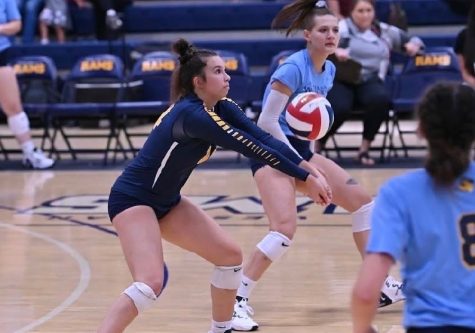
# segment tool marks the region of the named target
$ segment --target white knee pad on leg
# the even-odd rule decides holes
[[[288,250],[292,242],[289,238],[282,234],[276,231],[271,231],[257,244],[257,248],[272,261],[275,261],[282,257],[284,253]]]
[[[369,230],[371,229],[371,216],[373,209],[374,205],[374,201],[372,201],[360,207],[359,209],[352,213],[352,230],[354,233]]]
[[[123,293],[130,297],[134,303],[137,309],[138,313],[140,313],[146,310],[152,306],[157,299],[157,296],[151,287],[144,283],[140,282],[135,282],[126,289],[125,289]]]
[[[30,131],[30,126],[28,118],[25,112],[21,112],[12,116],[8,117],[7,122],[8,120],[8,125],[10,129],[15,136],[18,136],[26,133]]]
[[[215,266],[211,278],[211,284],[217,288],[224,289],[234,290],[238,288],[242,279],[242,264],[237,266]]]

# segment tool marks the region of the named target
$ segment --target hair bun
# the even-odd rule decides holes
[[[317,8],[327,8],[327,4],[326,1],[322,0],[318,0],[317,2],[316,0],[314,7]]]
[[[196,52],[192,44],[190,43],[186,40],[182,38],[181,38],[174,43],[172,47],[173,51],[179,55],[179,58],[180,64],[183,64],[190,60],[195,54]]]

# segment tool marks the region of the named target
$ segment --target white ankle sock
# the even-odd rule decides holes
[[[21,144],[21,146],[22,150],[25,155],[29,154],[33,152],[35,148],[35,146],[32,140],[29,140]]]
[[[211,328],[211,332],[214,333],[223,333],[228,330],[231,329],[231,321],[218,322],[213,320],[212,321]]]
[[[247,277],[244,274],[240,285],[237,292],[237,296],[239,296],[247,299],[250,295],[257,284],[257,281],[254,281]]]

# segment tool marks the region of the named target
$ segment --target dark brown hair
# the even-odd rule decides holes
[[[181,97],[194,92],[193,77],[200,76],[205,79],[203,71],[205,66],[206,68],[207,58],[218,55],[215,51],[204,49],[197,49],[185,39],[178,39],[172,46],[172,50],[179,55],[179,64],[172,75],[170,99],[172,102],[176,102]]]
[[[359,2],[363,1],[368,3],[371,4],[374,9],[375,9],[375,1],[373,0],[352,0],[351,5],[349,9],[350,9],[350,13],[351,13]]]
[[[274,28],[282,28],[287,27],[286,36],[290,35],[294,30],[301,29],[311,30],[314,25],[314,16],[334,15],[326,6],[325,1],[305,0],[297,0],[283,7],[276,15],[272,22],[271,27]]]
[[[448,186],[468,168],[470,161],[470,152],[475,139],[475,90],[467,85],[446,82],[433,85],[424,95],[417,108],[421,133],[428,140],[429,153],[425,163],[425,168],[437,184],[444,186]]]

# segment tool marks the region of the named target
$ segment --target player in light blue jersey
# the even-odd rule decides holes
[[[287,104],[296,94],[304,92],[316,92],[325,96],[332,87],[336,67],[326,58],[335,51],[339,41],[338,18],[328,10],[324,1],[304,0],[296,0],[283,8],[277,15],[273,22],[273,27],[277,28],[291,21],[287,31],[287,35],[298,29],[302,29],[307,47],[289,56],[276,70],[271,77],[264,95],[262,112],[258,120],[258,125],[279,140],[284,142],[325,176],[332,190],[333,203],[346,209],[352,216],[352,229],[355,242],[359,252],[363,256],[369,233],[370,225],[369,218],[373,205],[372,197],[344,170],[331,160],[313,152],[310,142],[298,139],[289,129],[284,114]],[[244,267],[243,280],[238,290],[233,321],[233,330],[250,331],[258,329],[258,323],[252,319],[253,310],[249,307],[247,302],[257,282],[274,261],[278,260],[289,248],[297,228],[296,191],[307,192],[301,183],[254,160],[251,165],[265,211],[269,220],[270,231],[257,245]],[[399,282],[389,276],[381,292],[381,307],[404,299]]]
[[[198,206],[181,194],[181,189],[195,168],[209,158],[218,145],[260,160],[305,183],[310,190],[309,195],[315,202],[325,205],[331,201],[331,190],[323,177],[317,177],[318,172],[283,143],[277,140],[254,124],[234,102],[226,98],[230,84],[230,76],[226,73],[223,59],[214,51],[196,49],[183,38],[173,45],[179,56],[180,65],[174,73],[172,87],[174,104],[160,116],[140,152],[117,179],[112,187],[108,204],[109,216],[118,235],[133,281],[112,306],[99,328],[98,333],[120,333],[143,311],[153,306],[166,280],[162,244],[162,238],[200,256],[215,266],[211,277],[212,323],[209,333],[230,333],[233,308],[237,288],[241,282],[242,268],[242,253],[237,243],[210,217]]]
[[[429,151],[424,169],[412,171],[392,179],[383,185],[377,198],[372,219],[372,231],[364,261],[353,291],[352,306],[354,333],[365,333],[373,331],[370,327],[376,309],[378,290],[391,266],[398,260],[401,264],[401,273],[404,279],[404,291],[407,298],[404,313],[404,325],[408,333],[475,333],[475,162],[470,158],[475,138],[475,91],[467,85],[448,83],[438,83],[429,90],[421,101],[418,110],[420,136],[427,138]]]

